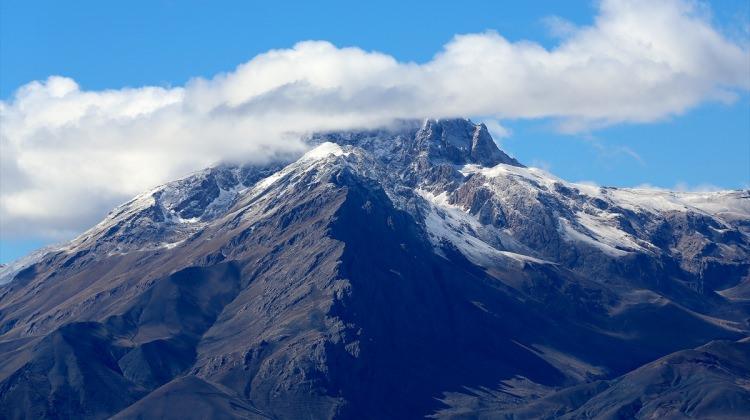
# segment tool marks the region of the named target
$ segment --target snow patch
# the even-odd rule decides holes
[[[511,261],[524,264],[528,263],[549,264],[551,262],[540,259],[512,252],[497,249],[479,237],[479,232],[483,227],[479,221],[459,207],[449,204],[447,192],[436,195],[417,188],[416,192],[429,203],[430,207],[425,217],[426,229],[430,240],[438,254],[444,256],[440,250],[446,242],[453,245],[468,259],[474,264],[484,267],[495,265],[502,261]]]
[[[340,145],[330,142],[324,142],[319,145],[306,153],[299,159],[303,161],[310,160],[317,160],[325,158],[331,155],[338,156],[345,155],[349,155],[349,152],[345,152]]]
[[[580,242],[585,243],[599,249],[606,254],[613,257],[621,257],[626,255],[630,252],[618,249],[611,245],[597,240],[575,229],[568,220],[561,217],[559,218],[562,234],[564,239],[570,242]]]
[[[551,264],[556,265],[555,263],[545,260],[529,256],[508,251],[499,251],[499,253],[516,261],[524,263],[529,262],[539,264]]]
[[[500,164],[489,168],[473,164],[469,164],[461,166],[458,170],[465,176],[478,173],[487,178],[494,178],[502,176],[514,176],[534,183],[551,187],[556,183],[566,183],[566,182],[543,170],[538,168],[528,167],[522,167],[505,164]]]
[[[590,214],[582,212],[577,212],[576,215],[577,220],[583,227],[592,232],[598,241],[606,244],[614,248],[626,248],[631,250],[635,250],[643,252],[649,252],[647,249],[638,244],[632,236],[614,226],[607,223],[607,216],[612,216],[612,213],[602,213],[606,216],[603,218],[599,218]]]

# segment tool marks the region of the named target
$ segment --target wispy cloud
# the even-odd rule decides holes
[[[625,122],[648,122],[679,114],[707,100],[731,101],[739,91],[750,89],[750,67],[747,48],[723,36],[691,1],[603,0],[592,26],[566,27],[560,44],[549,50],[531,41],[510,42],[495,31],[457,36],[425,64],[401,62],[388,55],[354,48],[339,48],[327,42],[307,41],[290,48],[263,53],[232,71],[209,79],[196,78],[182,87],[86,91],[69,78],[55,77],[22,86],[9,101],[0,103],[0,229],[6,234],[65,236],[91,225],[109,207],[144,189],[212,163],[230,158],[262,161],[278,154],[299,152],[303,147],[298,134],[315,130],[379,125],[394,118],[481,115],[497,120],[508,118],[558,118],[572,131]]]
[[[566,38],[575,34],[578,29],[576,25],[569,21],[565,19],[558,16],[548,16],[542,19],[542,23],[546,26],[551,35],[558,38]]]
[[[503,125],[496,119],[483,119],[482,121],[485,125],[490,133],[496,141],[512,136],[512,130],[508,128]]]
[[[551,171],[552,167],[550,163],[544,160],[540,159],[534,159],[530,162],[530,166],[538,168],[543,170],[547,172]]]
[[[704,183],[693,185],[683,182],[679,182],[670,188],[666,188],[646,183],[640,184],[634,187],[636,189],[645,189],[659,191],[670,191],[690,193],[700,193],[711,192],[726,191],[726,189],[708,183]]]
[[[598,139],[590,141],[590,143],[599,153],[602,158],[607,159],[622,155],[626,156],[634,160],[642,166],[646,166],[646,162],[636,151],[626,146],[620,145],[608,145]]]
[[[691,185],[687,183],[683,182],[679,182],[671,189],[675,191],[686,192],[713,192],[725,190],[725,189],[712,184],[707,183],[703,183],[695,185]]]

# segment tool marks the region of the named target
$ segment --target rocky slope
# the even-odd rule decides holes
[[[404,122],[384,130],[317,134],[308,139],[315,148],[294,162],[278,162],[263,166],[217,166],[149,191],[112,211],[101,223],[68,244],[27,261],[0,288],[0,409],[5,418],[148,418],[154,417],[323,418],[507,417],[512,418],[718,415],[737,416],[750,412],[747,365],[749,324],[750,196],[747,191],[691,193],[594,187],[569,183],[537,169],[526,167],[498,149],[484,126],[464,120],[428,120],[423,123]]]

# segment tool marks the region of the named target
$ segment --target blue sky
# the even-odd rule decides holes
[[[20,85],[55,74],[71,76],[88,89],[99,89],[158,84],[179,85],[196,76],[209,76],[228,70],[269,49],[289,47],[301,40],[327,40],[339,46],[357,46],[364,49],[382,51],[406,61],[427,61],[456,34],[496,29],[510,39],[534,39],[541,42],[553,42],[541,20],[544,16],[559,15],[578,23],[589,23],[592,17],[592,5],[585,1],[575,2],[539,1],[523,7],[499,6],[495,1],[466,1],[459,5],[450,1],[420,2],[382,1],[375,7],[364,7],[348,1],[281,1],[277,2],[201,1],[136,1],[123,2],[77,1],[69,4],[53,1],[2,1],[0,34],[3,42],[0,61],[2,98]],[[734,8],[740,10],[741,1],[737,1]]]
[[[302,40],[326,40],[338,47],[355,46],[367,51],[380,51],[402,62],[428,63],[456,34],[479,33],[493,29],[510,42],[529,40],[551,49],[561,41],[550,29],[549,18],[554,15],[581,27],[593,24],[597,11],[597,2],[528,1],[522,7],[493,1],[429,2],[384,1],[368,8],[353,2],[263,2],[141,1],[119,2],[81,1],[73,2],[4,0],[0,5],[0,99],[11,101],[16,89],[32,81],[58,74],[75,80],[81,90],[99,91],[144,86],[179,87],[195,77],[211,78],[218,73],[233,71],[237,66],[271,49],[290,48]],[[750,183],[750,98],[745,90],[734,90],[735,99],[731,103],[706,100],[685,112],[664,116],[648,123],[626,122],[569,134],[561,133],[558,118],[500,118],[500,122],[512,134],[499,140],[504,149],[529,165],[541,166],[566,179],[618,186],[651,185],[668,188],[746,188]],[[745,0],[727,0],[709,4],[712,26],[737,45],[747,45],[750,13],[750,3]],[[0,262],[10,261],[40,246],[66,237],[45,234],[29,229],[27,234],[6,228],[0,240]],[[93,213],[104,215],[102,207]]]

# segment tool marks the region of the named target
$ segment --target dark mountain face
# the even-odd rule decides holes
[[[385,418],[452,417],[521,418],[560,417],[741,416],[750,412],[747,363],[748,312],[750,200],[746,191],[695,194],[593,187],[568,183],[536,169],[524,167],[496,147],[485,127],[465,120],[429,120],[421,125],[405,123],[397,129],[320,134],[309,140],[318,146],[295,162],[256,167],[219,166],[152,190],[115,209],[104,221],[70,243],[4,275],[14,279],[0,288],[0,410],[4,418]]]

